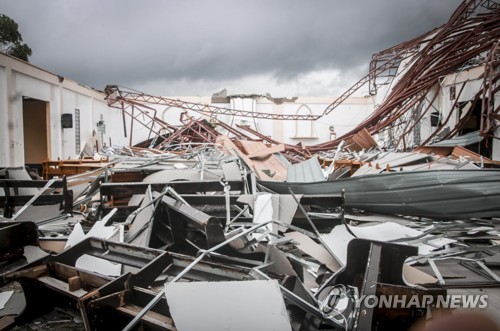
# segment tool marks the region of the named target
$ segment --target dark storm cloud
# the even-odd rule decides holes
[[[269,75],[280,81],[292,79],[316,70],[333,69],[348,70],[368,63],[372,54],[423,33],[446,22],[461,1],[455,0],[302,0],[255,1],[241,0],[209,1],[205,0],[163,1],[134,1],[112,0],[73,1],[3,0],[0,10],[17,21],[24,39],[33,49],[32,63],[96,88],[103,88],[108,82],[137,87],[143,83],[156,80],[213,81],[234,80],[251,75]]]

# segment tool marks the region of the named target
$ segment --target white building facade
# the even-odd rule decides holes
[[[111,124],[123,121],[120,111],[108,107],[103,93],[88,87],[83,86],[74,81],[54,74],[13,57],[0,53],[0,167],[18,167],[27,164],[39,164],[46,159],[54,160],[61,159],[67,159],[78,155],[86,142],[93,149],[95,144],[110,144],[110,138],[113,144],[123,144],[127,141],[123,136],[123,128]],[[97,125],[100,120],[105,126]]]

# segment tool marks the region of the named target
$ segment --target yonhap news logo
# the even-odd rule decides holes
[[[370,309],[375,308],[386,308],[390,309],[405,308],[405,309],[412,308],[423,309],[429,306],[436,308],[455,309],[459,308],[480,309],[488,308],[488,295],[452,294],[450,295],[375,295],[361,295],[356,302],[356,307],[359,308],[363,306]]]

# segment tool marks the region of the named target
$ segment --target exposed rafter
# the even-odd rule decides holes
[[[484,103],[482,135],[492,135],[491,119],[496,118],[496,109],[493,96],[498,89],[499,70],[497,70],[497,44],[500,37],[500,10],[499,1],[484,1],[464,1],[453,14],[448,22],[440,28],[411,41],[399,45],[380,53],[379,57],[385,61],[379,66],[374,66],[369,74],[357,83],[340,98],[326,109],[325,114],[334,108],[363,84],[378,74],[387,75],[387,70],[393,68],[393,64],[407,51],[412,56],[407,65],[383,102],[370,116],[350,132],[334,141],[310,147],[312,151],[330,150],[342,140],[346,139],[363,129],[367,129],[370,134],[387,134],[393,137],[387,147],[406,149],[420,142],[413,141],[413,131],[407,128],[415,128],[422,117],[414,114],[422,109],[427,109],[432,89],[439,85],[440,79],[460,70],[474,59],[479,60],[474,66],[482,66],[485,70],[483,76],[483,87],[475,98]],[[449,133],[444,137],[449,138],[458,133],[464,121],[463,117]],[[442,127],[438,127],[437,131],[431,135],[436,137]],[[451,107],[456,111],[457,107]]]
[[[107,97],[107,101],[109,106],[122,109],[121,103],[127,103],[156,104],[176,108],[194,111],[202,114],[211,116],[224,115],[259,118],[260,119],[283,120],[315,120],[322,116],[320,115],[304,114],[305,115],[291,114],[281,114],[254,112],[234,109],[184,101],[179,99],[175,99],[159,96],[155,96],[135,91],[126,90],[115,85],[108,85],[105,90]]]

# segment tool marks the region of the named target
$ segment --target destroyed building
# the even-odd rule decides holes
[[[499,324],[497,313],[500,306],[500,193],[499,64],[500,9],[498,1],[464,1],[442,27],[373,55],[368,74],[337,98],[274,98],[268,95],[227,95],[223,91],[206,98],[180,98],[156,96],[110,84],[102,93],[0,53],[2,116],[0,221],[0,329],[171,330],[223,329],[252,330],[407,330],[420,323],[432,323],[442,316],[459,316],[466,308],[489,318],[488,323]],[[369,88],[370,96],[353,97],[362,86]],[[29,132],[43,132],[37,146]],[[30,121],[38,110],[40,118]]]

